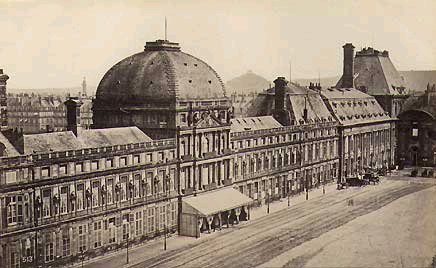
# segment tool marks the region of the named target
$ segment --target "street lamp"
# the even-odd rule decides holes
[[[323,194],[325,194],[325,177],[323,177]]]
[[[129,226],[129,222],[128,219],[123,219],[123,225],[126,225],[126,232],[127,230],[126,237],[126,253],[127,251],[126,259],[126,263],[129,264],[129,228],[128,230]]]
[[[166,251],[167,247],[167,222],[168,214],[168,210],[167,208],[166,215],[164,223],[164,251]],[[167,194],[168,202],[170,205],[170,178],[167,174],[165,181],[166,189],[168,191]]]
[[[268,189],[267,194],[267,214],[271,213],[270,212],[270,201],[271,189]]]
[[[305,182],[306,196],[306,200],[310,199],[309,198],[309,194],[308,187],[309,186],[308,183],[309,185],[308,181],[308,177],[306,176]]]

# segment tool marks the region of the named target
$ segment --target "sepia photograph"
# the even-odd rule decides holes
[[[0,268],[362,268],[436,268],[436,0],[261,0],[257,1],[241,0],[0,0],[0,253]]]

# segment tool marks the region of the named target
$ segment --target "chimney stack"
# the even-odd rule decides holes
[[[354,49],[355,47],[351,44],[353,43],[346,43],[343,47],[344,54],[343,63],[342,89],[343,88],[354,88]]]
[[[6,129],[8,124],[7,117],[7,90],[6,88],[9,77],[8,75],[4,74],[3,69],[0,69],[0,128],[1,130]]]
[[[285,88],[288,82],[286,81],[284,77],[279,77],[274,81],[275,87],[275,95],[274,104],[275,108],[274,117],[283,125],[288,125],[289,123],[287,119],[287,113],[285,109]]]
[[[67,111],[67,130],[73,132],[76,137],[80,131],[81,127],[80,122],[80,108],[83,103],[76,97],[71,97],[66,101],[63,103],[65,104]]]

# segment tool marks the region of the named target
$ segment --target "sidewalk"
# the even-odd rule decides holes
[[[102,267],[106,268],[113,267],[127,267],[132,266],[144,260],[155,256],[164,252],[163,248],[164,240],[163,236],[129,248],[129,264],[126,264],[127,252],[126,248],[123,248],[117,251],[108,253],[109,254],[83,261],[83,267]],[[167,250],[174,250],[209,239],[217,235],[227,232],[233,228],[231,227],[228,228],[224,228],[220,231],[209,233],[202,233],[200,238],[195,238],[175,235],[174,233],[171,237],[167,238]],[[250,221],[239,223],[242,224],[249,224],[251,220],[267,216],[267,206],[265,203],[263,206],[251,208],[250,211]],[[284,198],[270,203],[270,214],[288,208],[288,198]],[[302,193],[295,195],[290,198],[291,207],[297,204],[304,202],[307,194],[303,191]],[[313,189],[309,191],[309,200],[319,197],[323,195],[323,188],[321,187]],[[335,182],[325,185],[325,193],[328,194],[337,191]],[[79,261],[69,266],[75,268],[81,267],[81,262]]]

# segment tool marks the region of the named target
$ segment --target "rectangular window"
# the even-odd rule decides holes
[[[96,171],[94,170],[99,170],[99,162],[98,160],[95,160],[91,161],[91,170]]]
[[[82,210],[84,207],[84,185],[82,184],[77,184],[76,189],[76,194],[77,210]]]
[[[43,204],[43,217],[50,217],[51,213],[51,189],[46,189],[42,191],[43,199],[42,197]]]
[[[59,165],[59,175],[66,175],[67,173],[67,165],[65,164],[61,165]]]
[[[140,155],[134,155],[133,158],[133,163],[135,164],[139,164],[140,162]]]
[[[99,199],[100,181],[95,181],[93,182],[92,183],[92,206],[95,207],[99,206]]]
[[[63,229],[62,236],[62,255],[63,257],[68,256],[71,254],[70,251],[70,238],[68,229],[64,230]]]
[[[148,153],[146,156],[146,162],[149,163],[153,161],[152,153]]]
[[[7,184],[12,183],[16,183],[17,181],[17,172],[15,171],[7,171],[5,172],[6,176],[6,182]]]
[[[106,167],[109,168],[114,167],[113,162],[113,158],[108,158],[110,159],[106,159]]]
[[[86,241],[86,229],[87,225],[85,224],[78,226],[78,251],[80,252],[84,252],[87,250]]]
[[[111,204],[113,201],[113,179],[108,179],[106,185],[106,192],[107,200],[107,204]]]
[[[50,262],[54,260],[54,247],[53,242],[49,242],[48,244],[46,241],[45,248],[45,262]]]
[[[164,159],[164,152],[159,152],[158,155],[158,161],[163,161]]]
[[[127,157],[120,157],[120,166],[127,166]]]
[[[94,222],[94,248],[96,248],[101,247],[102,243],[102,221],[96,221],[98,222]]]
[[[417,128],[413,128],[412,131],[412,136],[414,137],[418,137],[418,129]]]
[[[140,212],[136,212],[135,218],[136,220],[135,224],[136,236],[138,236],[142,235],[142,225],[143,227],[142,218],[142,211],[138,211]]]
[[[67,213],[68,203],[68,186],[63,186],[62,188],[61,186],[60,201],[60,213],[63,214]]]
[[[50,167],[48,166],[46,167],[42,167],[41,170],[41,177],[45,178],[50,177]]]
[[[109,220],[109,224],[108,228],[109,232],[108,237],[109,235],[109,244],[117,242],[116,241],[116,233],[115,218],[110,218]]]
[[[148,232],[150,233],[155,231],[155,222],[154,207],[150,207],[149,209],[148,207]]]
[[[76,173],[79,173],[83,172],[83,163],[76,163],[75,166]]]

